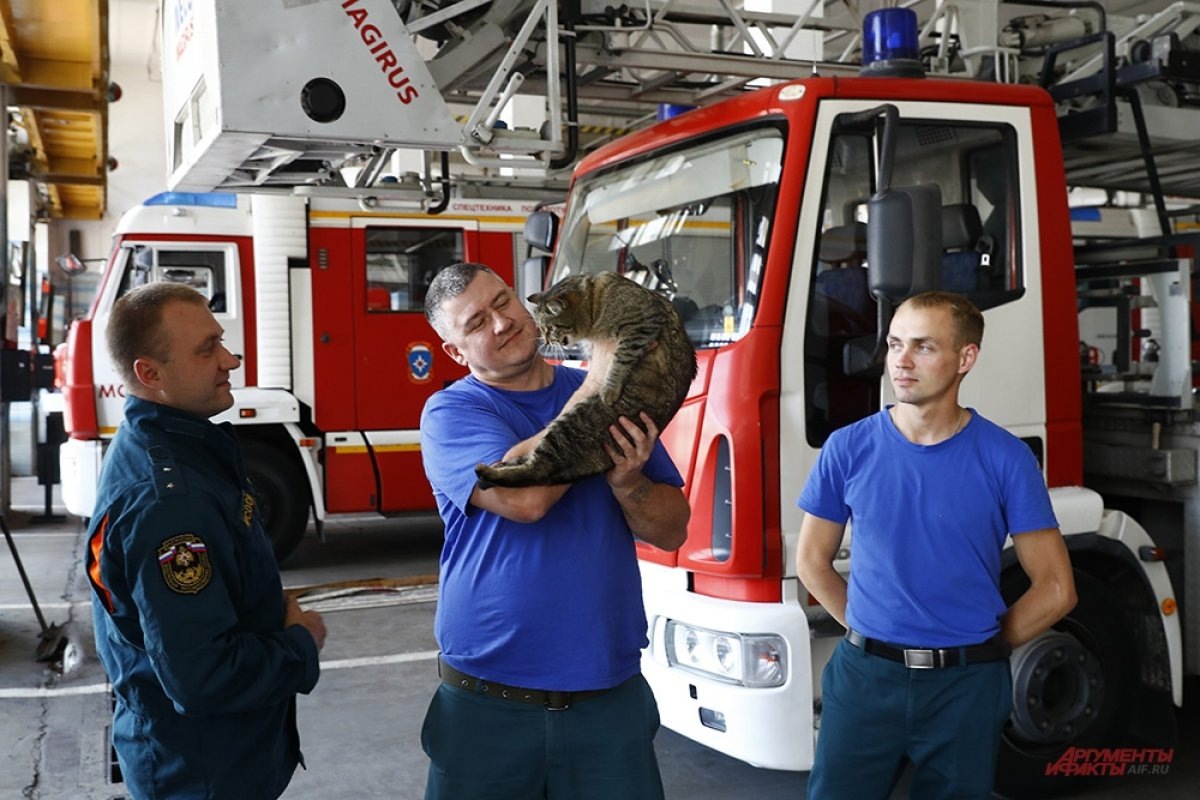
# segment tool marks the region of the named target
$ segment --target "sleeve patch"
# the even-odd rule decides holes
[[[205,543],[196,534],[186,533],[165,539],[158,548],[158,560],[165,582],[171,590],[181,594],[196,594],[208,585],[212,576],[212,570]]]

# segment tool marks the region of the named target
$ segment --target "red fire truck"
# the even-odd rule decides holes
[[[1027,441],[1042,465],[1074,566],[1080,603],[1065,620],[1012,655],[1015,700],[997,775],[999,788],[1014,796],[1080,788],[1055,771],[1065,754],[1130,746],[1169,747],[1185,674],[1200,670],[1194,597],[1186,661],[1178,589],[1186,584],[1184,553],[1196,547],[1195,425],[1192,404],[1190,302],[1193,242],[1176,236],[1074,251],[1059,114],[1052,94],[1038,87],[926,78],[908,65],[879,77],[815,78],[785,83],[693,111],[617,141],[584,159],[575,174],[548,281],[580,271],[620,271],[670,295],[698,349],[699,374],[681,411],[662,437],[683,472],[692,513],[687,542],[677,553],[640,550],[651,643],[642,662],[667,727],[731,756],[774,769],[808,770],[819,730],[822,670],[843,630],[810,596],[795,574],[795,548],[802,515],[795,502],[828,434],[894,401],[877,357],[892,309],[911,293],[938,287],[965,293],[985,312],[987,331],[980,360],[963,386],[963,401]],[[1099,311],[1120,340],[1103,360],[1081,345],[1079,312]],[[1010,603],[1028,585],[1009,548],[999,588]],[[838,569],[848,573],[853,561],[852,530],[838,553]]]
[[[277,555],[281,560],[299,543],[311,516],[320,524],[329,513],[343,512],[395,513],[432,510],[434,502],[420,462],[417,422],[426,397],[465,372],[443,354],[421,311],[425,290],[436,269],[460,259],[486,262],[509,280],[521,246],[520,228],[536,200],[455,199],[437,216],[410,210],[363,209],[355,200],[304,199],[285,195],[182,194],[169,193],[129,211],[121,220],[90,315],[72,325],[60,370],[64,378],[66,442],[61,451],[63,498],[72,514],[91,515],[102,454],[122,418],[124,389],[103,345],[106,322],[115,299],[136,285],[161,280],[188,283],[204,294],[224,330],[226,347],[242,357],[242,367],[232,375],[236,405],[218,418],[235,424]]]

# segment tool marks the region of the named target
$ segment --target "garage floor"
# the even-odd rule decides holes
[[[325,585],[374,578],[388,579],[389,587],[368,594],[356,593],[304,600],[325,612],[328,631],[321,680],[312,695],[299,698],[299,720],[308,771],[298,771],[284,797],[293,800],[341,798],[421,798],[427,764],[418,742],[425,706],[437,685],[432,627],[440,526],[435,518],[403,520],[356,518],[326,525],[328,540],[323,546],[311,536],[291,558],[283,574],[285,587]],[[70,644],[65,675],[34,662],[38,626],[6,547],[0,544],[0,800],[110,800],[124,797],[123,784],[114,781],[106,739],[110,711],[108,690],[92,646],[88,588],[78,561],[83,536],[77,519],[41,523],[34,518],[43,511],[43,492],[30,477],[14,480],[14,512],[8,520],[47,621],[68,625]],[[803,797],[807,775],[755,769],[663,730],[656,740],[668,798],[682,800],[734,800],[757,797]],[[1078,796],[1094,798],[1195,798],[1200,775],[1200,680],[1187,684],[1188,707],[1180,714],[1181,740],[1168,774],[1107,778]]]

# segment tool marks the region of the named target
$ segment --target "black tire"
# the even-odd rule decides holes
[[[1076,607],[1042,641],[1040,650],[1013,653],[1014,713],[1003,734],[996,775],[996,792],[1007,798],[1058,797],[1083,791],[1095,783],[1095,779],[1076,776],[1046,775],[1047,767],[1055,764],[1068,748],[1114,748],[1125,744],[1133,704],[1137,691],[1137,650],[1134,627],[1120,601],[1094,576],[1076,570],[1074,574],[1078,599]],[[1006,603],[1011,604],[1028,586],[1028,580],[1018,568],[1006,575],[1001,588]]]
[[[273,548],[277,563],[281,565],[300,543],[307,527],[311,501],[307,478],[296,456],[272,445],[254,440],[243,440],[241,446],[247,475],[253,487],[256,507]]]

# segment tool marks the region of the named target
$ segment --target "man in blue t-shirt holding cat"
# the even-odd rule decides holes
[[[658,440],[658,430],[647,416],[613,426],[612,471],[568,485],[481,489],[473,467],[530,453],[548,422],[595,390],[611,352],[594,349],[589,372],[548,364],[538,352],[538,327],[513,290],[491,270],[480,264],[454,264],[439,272],[426,293],[425,314],[443,341],[442,350],[471,373],[430,398],[421,418],[422,458],[446,528],[435,631],[442,652],[439,663],[442,682],[426,715],[421,741],[430,761],[426,799],[519,800],[536,797],[551,800],[656,800],[664,795],[652,743],[659,724],[656,702],[640,673],[640,651],[648,642],[633,537],[670,551],[683,544],[690,514],[679,473]]]
[[[1071,565],[1037,461],[1026,443],[958,402],[959,386],[979,356],[984,316],[963,295],[931,291],[908,299],[896,312],[888,333],[887,368],[898,403],[833,433],[823,449],[798,502],[805,514],[798,542],[798,573],[807,590],[848,630],[822,675],[822,720],[808,794],[814,800],[888,798],[907,758],[915,765],[910,796],[922,798],[989,798],[1001,732],[1011,712],[1012,688],[1008,659],[1011,649],[1035,638],[1072,610],[1075,594]],[[1031,587],[1008,608],[999,591],[1001,556],[1008,535]],[[848,521],[853,523],[852,563],[849,583],[832,567]]]

